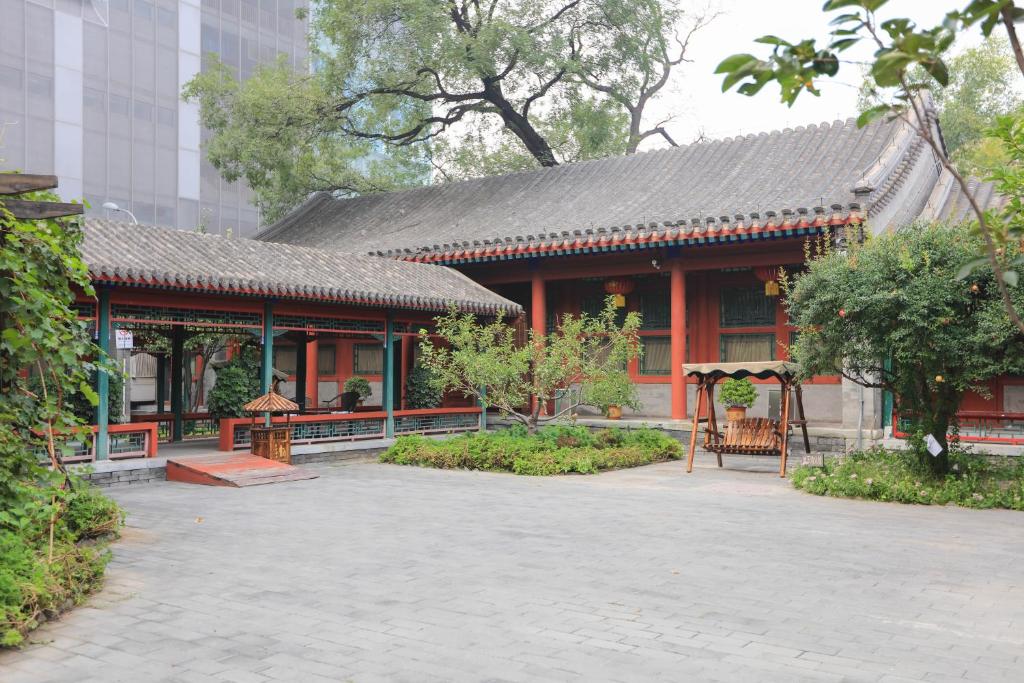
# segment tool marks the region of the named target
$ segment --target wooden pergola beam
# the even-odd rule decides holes
[[[15,218],[25,220],[40,220],[57,218],[84,214],[84,206],[79,204],[59,202],[37,201],[7,199],[0,201],[0,205],[12,213]]]
[[[10,173],[0,173],[0,195],[20,194],[27,192],[58,188],[58,177],[53,175]]]

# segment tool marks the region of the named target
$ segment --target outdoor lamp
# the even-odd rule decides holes
[[[124,209],[120,207],[115,203],[110,201],[106,201],[102,206],[102,208],[112,211],[117,211],[125,213],[132,219],[133,223],[137,225],[139,222],[131,211]]]

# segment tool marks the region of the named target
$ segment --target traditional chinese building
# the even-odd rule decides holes
[[[533,171],[348,199],[319,194],[258,237],[276,243],[360,251],[395,260],[442,265],[457,269],[500,295],[524,305],[534,331],[552,330],[561,314],[598,310],[608,293],[623,294],[625,308],[643,313],[643,356],[628,369],[639,390],[643,415],[683,419],[693,402],[694,385],[685,383],[682,362],[696,363],[784,359],[794,337],[774,281],[780,268],[798,269],[805,260],[804,243],[813,238],[849,239],[862,229],[877,231],[900,227],[923,215],[930,218],[961,217],[965,206],[922,139],[902,122],[881,122],[859,129],[852,119]],[[866,391],[835,376],[822,376],[804,385],[809,420],[819,425],[878,430],[886,413],[881,392]],[[1000,409],[1021,399],[1021,393],[1001,389],[990,407]],[[754,410],[764,413],[776,409],[778,397],[766,390]]]

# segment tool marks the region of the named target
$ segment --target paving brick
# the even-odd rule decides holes
[[[1024,558],[1019,513],[897,506],[819,498],[797,493],[763,466],[730,458],[730,469],[700,467],[688,477],[676,462],[588,477],[529,478],[474,472],[447,472],[364,463],[311,465],[322,475],[314,480],[237,490],[159,483],[114,487],[111,493],[128,509],[130,530],[115,547],[104,590],[79,608],[38,630],[25,650],[0,653],[0,679],[36,683],[105,681],[205,683],[209,681],[598,681],[857,681],[885,683],[1024,680],[1024,587],[1018,577]]]

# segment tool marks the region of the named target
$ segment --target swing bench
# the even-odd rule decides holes
[[[692,472],[696,448],[699,424],[706,423],[703,449],[716,454],[718,467],[722,467],[722,455],[780,456],[779,477],[785,477],[789,432],[792,426],[800,425],[806,453],[811,453],[800,384],[796,380],[799,368],[795,363],[783,361],[765,361],[767,362],[683,364],[683,372],[697,380],[697,403],[694,412],[686,472]],[[728,421],[720,432],[716,418],[713,399],[715,384],[726,378],[741,378],[777,379],[782,387],[780,419],[760,418],[747,418],[737,421]],[[795,394],[796,406],[799,411],[799,419],[791,419],[791,394]],[[701,418],[702,406],[706,406],[707,416]]]

